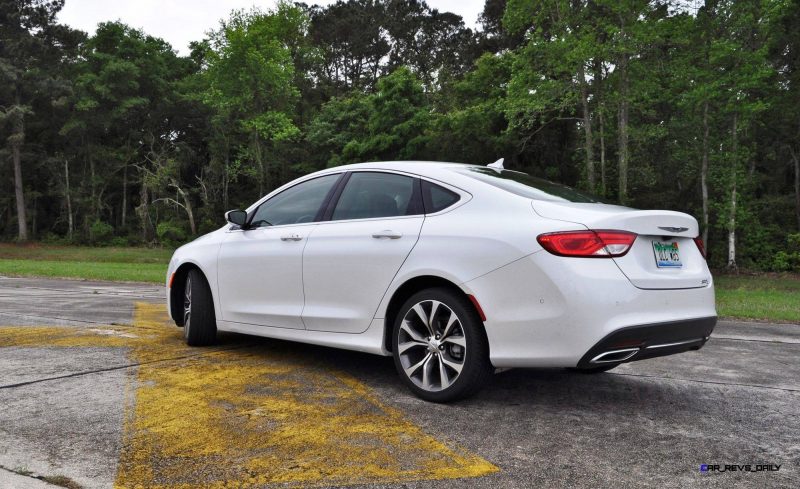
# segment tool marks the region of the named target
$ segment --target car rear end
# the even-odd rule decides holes
[[[696,220],[687,214],[670,211],[643,211],[591,201],[566,194],[530,199],[532,209],[531,232],[538,246],[532,245],[533,253],[463,285],[478,298],[485,313],[492,362],[497,367],[573,367],[591,369],[698,349],[707,341],[716,323],[713,281],[706,263]],[[508,176],[504,175],[502,185],[508,185]],[[560,190],[546,189],[556,194]]]

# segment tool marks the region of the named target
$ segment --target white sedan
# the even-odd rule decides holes
[[[716,322],[713,286],[695,218],[681,212],[632,209],[603,203],[574,189],[501,167],[502,163],[484,166],[431,162],[381,162],[336,167],[311,174],[280,187],[246,209],[226,212],[227,224],[175,251],[167,275],[168,310],[190,345],[212,345],[218,331],[228,331],[393,356],[399,375],[412,391],[426,400],[444,402],[474,394],[498,367],[564,367],[599,373],[625,362],[699,349],[708,339]]]

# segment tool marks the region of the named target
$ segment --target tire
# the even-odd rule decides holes
[[[213,300],[209,286],[203,274],[198,269],[191,269],[187,275],[184,291],[183,304],[184,323],[183,327],[184,339],[189,346],[207,346],[215,343],[217,331]]]
[[[470,302],[461,294],[446,288],[430,288],[416,293],[403,304],[394,320],[392,335],[392,347],[394,362],[399,375],[413,393],[424,400],[435,402],[448,402],[465,398],[474,394],[488,381],[494,370],[489,360],[489,349],[482,322]]]
[[[610,364],[612,365],[607,365],[589,368],[588,369],[576,368],[570,368],[569,370],[580,373],[587,374],[596,374],[606,372],[618,366],[620,364]]]

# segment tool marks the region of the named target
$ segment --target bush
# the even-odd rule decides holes
[[[41,236],[40,242],[44,244],[52,245],[63,246],[74,244],[72,240],[65,236],[61,236],[52,232],[49,232],[42,237]]]
[[[787,249],[777,252],[774,257],[772,266],[775,271],[785,271],[800,272],[800,233],[796,233],[787,235]]]
[[[130,243],[128,238],[123,236],[116,236],[112,238],[111,238],[108,244],[113,247],[126,247],[130,246]]]
[[[109,224],[99,220],[96,220],[90,227],[90,242],[95,245],[100,244],[107,244],[112,237],[115,229]]]
[[[162,245],[169,246],[178,246],[186,242],[187,238],[187,234],[181,226],[171,221],[164,221],[157,224],[156,233],[159,241]]]

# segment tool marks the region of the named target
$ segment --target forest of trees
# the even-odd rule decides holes
[[[611,202],[637,207],[683,210],[698,217],[713,267],[800,271],[800,0],[487,0],[477,30],[468,29],[459,15],[439,11],[418,0],[349,0],[322,7],[282,1],[274,10],[236,11],[191,45],[191,54],[182,57],[166,42],[118,22],[106,22],[91,35],[57,23],[63,0],[0,0],[0,237],[6,240],[125,245],[174,245],[221,226],[224,210],[244,207],[277,186],[306,173],[331,166],[371,160],[420,159],[486,164],[504,156],[507,166],[596,193]]]

